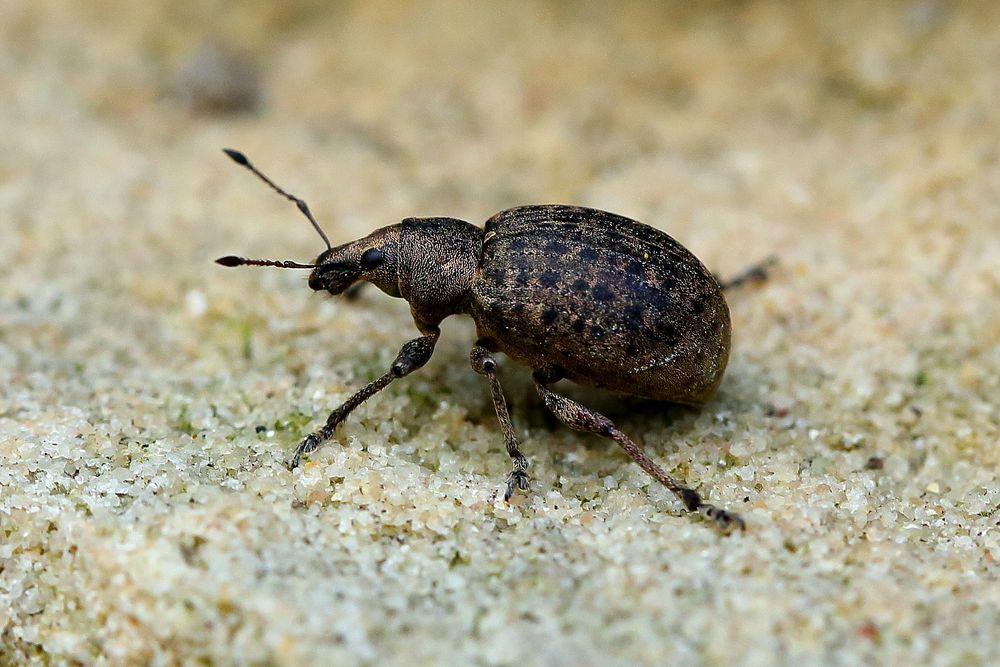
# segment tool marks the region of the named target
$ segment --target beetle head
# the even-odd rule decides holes
[[[289,193],[278,186],[254,166],[243,153],[232,149],[222,149],[232,160],[250,171],[281,195],[295,204],[325,242],[327,249],[321,253],[314,264],[304,264],[288,260],[249,259],[235,256],[222,257],[215,261],[224,266],[273,266],[281,268],[312,268],[308,283],[311,288],[318,291],[327,291],[335,295],[342,293],[359,280],[368,280],[390,295],[399,296],[396,255],[399,236],[398,225],[382,228],[362,239],[334,247],[311,213],[305,201]]]
[[[377,230],[361,239],[328,249],[320,254],[310,275],[308,283],[311,289],[319,291],[327,291],[335,295],[342,293],[359,280],[364,280],[372,283],[391,296],[399,296],[398,283],[397,254],[399,234],[398,224]]]

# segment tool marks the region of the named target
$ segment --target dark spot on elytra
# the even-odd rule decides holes
[[[704,312],[706,304],[704,296],[699,296],[693,300],[691,306],[693,314],[701,314]]]
[[[539,277],[539,283],[543,286],[549,288],[554,287],[559,281],[559,273],[552,271],[544,271]]]
[[[584,248],[580,253],[580,259],[587,262],[592,262],[596,260],[598,256],[597,250],[590,248]]]
[[[589,284],[583,278],[578,278],[573,282],[571,286],[575,291],[584,292],[588,290]]]
[[[567,246],[560,241],[556,240],[551,240],[547,243],[545,248],[547,252],[560,255],[565,254],[567,250]]]
[[[493,269],[489,274],[489,278],[494,285],[498,287],[503,287],[506,282],[506,274],[505,270],[501,269]]]
[[[582,333],[585,327],[585,322],[580,318],[576,318],[572,324],[572,329],[578,333]]]
[[[633,302],[629,304],[626,308],[626,313],[634,320],[641,320],[643,313],[645,309],[642,303]]]
[[[592,296],[596,299],[602,301],[608,301],[612,299],[614,295],[610,288],[605,283],[599,283],[592,288]]]
[[[678,341],[678,331],[674,324],[667,322],[661,322],[656,328],[665,341],[674,346]]]
[[[590,332],[593,337],[598,338],[603,337],[605,333],[605,329],[601,326],[596,324],[591,326]]]
[[[635,275],[642,275],[645,271],[645,267],[643,263],[637,260],[632,259],[628,263],[626,269],[628,273]]]
[[[633,343],[629,343],[626,348],[626,354],[631,357],[633,357],[637,355],[639,351],[637,346]]]
[[[516,238],[509,243],[509,249],[512,254],[514,253],[523,254],[524,250],[526,249],[526,245],[524,240],[520,238]]]
[[[543,324],[547,325],[551,325],[558,317],[558,311],[554,308],[548,306],[543,312],[541,317]]]
[[[644,303],[653,303],[660,297],[660,291],[657,286],[655,286],[644,280],[641,280],[634,290],[640,300]]]

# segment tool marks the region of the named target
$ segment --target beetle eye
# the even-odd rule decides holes
[[[362,270],[369,271],[374,269],[381,265],[384,259],[384,254],[380,249],[372,248],[365,251],[361,257],[360,262]]]

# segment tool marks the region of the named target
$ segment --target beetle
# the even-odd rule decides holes
[[[643,398],[700,406],[718,389],[730,354],[731,323],[722,285],[693,254],[666,233],[625,217],[595,209],[564,205],[527,205],[500,211],[480,227],[449,217],[408,218],[341,245],[333,246],[304,201],[277,186],[237,150],[223,149],[225,153],[299,208],[328,246],[312,264],[227,256],[215,261],[229,267],[245,265],[310,269],[309,288],[339,296],[360,281],[372,283],[387,295],[407,300],[419,335],[403,345],[388,371],[359,390],[331,413],[323,426],[300,441],[289,463],[291,469],[329,438],[354,409],[388,385],[424,366],[432,356],[443,319],[458,314],[472,316],[478,335],[469,357],[473,370],[486,378],[512,465],[503,497],[508,501],[517,490],[528,491],[528,461],[521,452],[497,372],[496,353],[501,352],[516,363],[532,368],[533,382],[546,407],[566,426],[614,440],[641,468],[679,497],[687,509],[710,518],[725,532],[745,526],[739,515],[703,501],[699,493],[669,475],[607,417],[551,389],[559,379]],[[761,266],[725,284],[730,287],[763,274]]]

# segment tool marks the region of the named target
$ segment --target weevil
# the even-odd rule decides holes
[[[595,209],[564,205],[527,205],[500,211],[480,227],[458,219],[444,217],[412,218],[375,230],[366,237],[334,247],[303,200],[277,186],[237,150],[224,149],[225,153],[299,208],[328,246],[312,264],[226,256],[215,261],[229,267],[245,265],[309,269],[308,287],[338,296],[364,280],[390,296],[407,300],[419,336],[404,344],[387,372],[355,393],[331,413],[323,427],[302,439],[288,464],[291,468],[332,436],[351,412],[374,394],[425,365],[431,357],[440,334],[439,324],[448,316],[460,314],[472,317],[478,334],[469,356],[472,369],[486,378],[512,467],[506,481],[505,499],[529,489],[528,462],[521,451],[498,376],[497,352],[532,370],[533,383],[547,408],[566,426],[614,440],[640,467],[678,496],[688,510],[709,517],[725,532],[745,526],[739,515],[703,501],[699,493],[668,474],[607,417],[553,390],[551,385],[561,380],[654,400],[700,406],[712,396],[720,385],[730,352],[731,324],[723,289],[763,275],[760,266],[722,285],[692,253],[664,232],[622,216]]]

